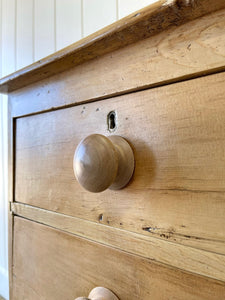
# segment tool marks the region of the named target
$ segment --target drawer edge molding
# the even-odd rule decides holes
[[[150,237],[121,229],[111,227],[106,225],[100,224],[83,219],[66,215],[19,203],[14,203],[11,205],[13,214],[57,229],[65,232],[70,233],[89,240],[142,257],[168,265],[172,266],[179,269],[225,282],[225,275],[224,271],[225,267],[225,255],[210,252],[190,247],[159,239],[154,237]]]
[[[0,93],[7,93],[48,77],[63,71],[120,48],[155,35],[173,26],[178,26],[186,23],[218,10],[225,8],[225,4],[223,0],[214,0],[213,2],[209,0],[203,0],[199,1],[195,0],[189,1],[163,0],[152,4],[138,11],[133,13],[122,19],[88,36],[65,48],[20,70],[1,79],[0,80]]]
[[[173,27],[154,36],[93,59],[87,63],[81,64],[67,70],[62,73],[58,73],[20,88],[10,93],[10,101],[12,105],[11,117],[19,117],[46,111],[50,111],[75,105],[88,103],[134,92],[175,83],[225,71],[224,48],[225,8],[181,26]],[[17,79],[24,83],[23,75]],[[204,56],[200,54],[204,52]]]

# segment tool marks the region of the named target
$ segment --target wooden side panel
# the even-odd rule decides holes
[[[114,98],[109,101],[101,101],[46,113],[17,119],[16,148],[16,201],[75,216],[109,225],[158,237],[168,240],[198,247],[225,254],[225,237],[224,233],[225,223],[225,171],[223,162],[225,158],[225,72],[216,75]],[[112,133],[125,137],[132,145],[135,154],[136,168],[133,180],[125,189],[118,191],[108,190],[99,194],[90,193],[82,189],[74,178],[72,162],[75,148],[82,139],[92,133],[110,134],[107,125],[107,114],[114,109],[117,115],[117,129]]]
[[[57,300],[66,299],[70,300],[82,295],[87,295],[90,290],[96,286],[104,286],[114,291],[121,300],[150,300],[148,299],[161,300],[171,299],[178,300],[222,300],[225,293],[225,285],[222,283],[195,276],[175,269],[165,267],[144,259],[95,243],[73,236],[39,224],[15,217],[14,242],[14,263],[13,272],[14,278],[13,295],[12,300],[30,299],[34,300],[39,299]]]

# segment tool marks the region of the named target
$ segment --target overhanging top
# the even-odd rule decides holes
[[[225,0],[161,0],[142,9],[124,18],[69,46],[14,73],[0,79],[0,93],[8,93],[22,87],[46,78],[76,66],[92,59],[103,55],[138,41],[155,35],[172,26],[177,26],[215,11],[221,9],[225,8]]]

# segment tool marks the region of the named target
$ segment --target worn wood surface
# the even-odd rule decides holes
[[[181,245],[180,245],[149,236],[145,236],[124,230],[78,218],[65,215],[26,205],[17,203],[12,204],[12,212],[18,216],[65,231],[114,248],[136,255],[149,259],[187,271],[220,280],[225,282],[225,256]]]
[[[179,270],[163,266],[146,259],[122,252],[118,250],[76,237],[48,227],[16,217],[15,218],[14,241],[14,261],[13,274],[14,278],[13,295],[12,300],[30,299],[34,300],[39,299],[57,300],[58,299],[73,299],[82,295],[87,295],[91,289],[97,286],[103,286],[114,291],[120,299],[125,300],[150,300],[148,299],[161,300],[171,299],[184,300],[222,300],[225,293],[225,287],[224,283],[212,280],[199,276],[192,275]]]
[[[0,80],[0,91],[6,93],[32,83],[48,77],[85,62],[135,42],[157,34],[172,26],[177,26],[220,9],[225,8],[225,4],[224,0],[190,0],[162,0],[124,18],[92,35],[89,36],[62,50],[19,71]]]
[[[12,116],[18,116],[40,111],[81,102],[87,102],[102,98],[106,98],[110,95],[114,95],[142,89],[147,87],[151,87],[189,78],[196,77],[203,74],[214,73],[220,70],[225,70],[225,37],[224,33],[225,29],[225,10],[219,11],[178,27],[176,26],[157,35],[100,57],[64,72],[21,89],[11,94],[10,96],[13,102],[13,107]]]
[[[112,289],[122,300],[131,299],[187,299],[222,300],[225,293],[224,261],[225,247],[225,173],[223,165],[225,158],[225,73],[218,74],[156,88],[155,87],[225,70],[225,1],[196,0],[192,1],[176,0],[172,1],[161,1],[128,17],[69,47],[9,76],[0,80],[0,92],[9,92],[12,103],[11,118],[48,110],[48,112],[10,120],[9,129],[9,200],[13,213],[57,228],[65,232],[22,219],[9,213],[9,247],[10,291],[12,299],[70,299],[87,294],[95,286],[100,285]],[[127,188],[121,191],[108,191],[95,195],[85,192],[74,179],[72,163],[74,151],[80,140],[92,133],[111,135],[107,127],[107,114],[115,109],[118,121],[115,133],[124,137],[131,143],[135,154],[136,164],[135,176]],[[146,88],[150,90],[128,94]],[[70,107],[59,111],[58,107]],[[164,264],[153,263],[153,259]],[[11,203],[14,200],[22,203]]]
[[[16,183],[15,200],[24,203],[43,208],[121,228],[203,249],[225,254],[224,240],[225,215],[225,171],[223,162],[225,158],[225,84],[225,73],[219,74],[118,97],[107,100],[17,119],[16,148]],[[113,110],[117,111],[117,129],[113,134],[121,135],[131,143],[135,154],[136,167],[133,179],[125,189],[118,191],[108,190],[98,194],[87,193],[75,180],[72,161],[75,149],[81,139],[93,133],[110,135],[107,126],[107,114]]]

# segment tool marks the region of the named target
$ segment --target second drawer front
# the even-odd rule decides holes
[[[218,282],[169,268],[153,263],[149,260],[138,257],[67,234],[52,228],[19,218],[15,216],[14,229],[13,281],[13,295],[12,300],[30,299],[35,300],[43,299],[50,300],[74,300],[76,297],[88,295],[89,291],[96,286],[104,286],[114,291],[121,300],[148,300],[152,299],[157,300],[164,300],[168,299],[181,300],[222,300],[225,292],[225,286]]]
[[[92,103],[21,118],[16,121],[16,182],[15,200],[24,203],[117,227],[173,241],[192,245],[225,254],[224,240],[225,216],[225,170],[224,166],[225,156],[225,73],[215,75],[135,93]],[[121,135],[131,143],[135,153],[136,167],[133,180],[125,189],[118,191],[106,191],[99,194],[92,194],[82,189],[74,178],[72,162],[75,148],[82,139],[93,133],[98,133],[106,135]],[[116,131],[108,132],[107,116],[110,111],[116,111]]]

